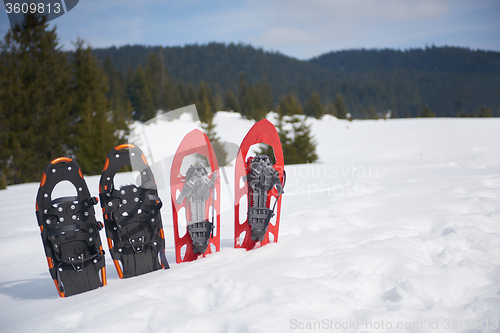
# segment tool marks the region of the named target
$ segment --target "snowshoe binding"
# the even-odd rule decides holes
[[[169,266],[165,254],[165,242],[160,210],[162,202],[158,195],[157,188],[153,174],[141,149],[133,144],[123,144],[112,149],[107,157],[100,181],[99,189],[109,250],[120,278],[127,278],[151,272],[163,268],[168,270]],[[125,185],[117,189],[114,184],[114,178],[117,172],[124,166],[129,166],[140,172],[140,185]]]
[[[187,171],[186,175],[185,184],[177,199],[177,204],[181,205],[185,198],[188,202],[186,211],[187,229],[192,241],[192,249],[197,255],[201,255],[206,251],[214,226],[213,219],[214,217],[212,213],[212,222],[205,219],[205,215],[206,202],[211,198],[212,202],[211,207],[214,208],[214,193],[215,181],[217,177],[216,171],[213,178],[209,179],[207,170],[203,166],[199,165],[195,166],[191,165]]]
[[[94,207],[98,201],[96,197],[91,197],[80,168],[76,161],[66,157],[62,157],[53,160],[44,169],[36,201],[36,214],[47,259],[50,273],[61,297],[70,296],[98,288],[106,284],[105,259],[99,232],[103,227],[101,222],[96,221]],[[77,196],[53,198],[52,193],[56,185],[63,181],[68,181],[75,187]]]
[[[247,174],[246,179],[248,183],[248,222],[251,228],[251,237],[253,241],[261,243],[267,232],[270,220],[273,216],[277,201],[274,204],[273,209],[267,208],[267,193],[275,186],[278,193],[278,197],[283,194],[283,188],[278,171],[274,169],[270,158],[265,155],[257,155],[254,157],[250,156],[247,161]]]

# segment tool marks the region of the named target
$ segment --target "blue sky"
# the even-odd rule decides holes
[[[276,51],[301,59],[307,59],[330,51],[363,48],[387,48],[404,49],[446,45],[500,51],[500,0],[162,0],[81,0],[73,10],[51,22],[51,26],[57,25],[60,42],[67,49],[72,49],[72,43],[79,37],[83,38],[93,47],[102,47],[133,44],[173,46],[197,43],[201,44],[210,42],[243,43]],[[0,38],[4,36],[9,26],[7,15],[3,9],[0,14]]]

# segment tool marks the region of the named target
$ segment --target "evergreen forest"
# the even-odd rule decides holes
[[[151,64],[151,55],[155,55],[165,69],[173,91],[181,89],[189,97],[189,89],[197,89],[202,81],[208,84],[217,102],[218,110],[231,109],[244,113],[246,109],[257,110],[270,102],[274,110],[282,97],[288,93],[294,93],[304,106],[313,93],[317,93],[326,113],[335,114],[339,95],[347,111],[353,119],[376,119],[391,111],[391,117],[417,117],[427,105],[439,117],[474,116],[483,107],[490,109],[493,116],[500,116],[500,52],[485,51],[454,47],[428,47],[424,49],[396,50],[347,50],[328,53],[309,60],[298,60],[279,53],[265,51],[248,45],[212,43],[206,45],[188,45],[181,47],[157,47],[134,45],[92,50],[99,60],[112,63],[114,72],[121,74],[122,81],[128,81],[139,68],[155,68]],[[244,102],[241,92],[246,87],[250,94]],[[176,97],[171,97],[172,108],[177,104]],[[230,106],[222,103],[226,97],[231,100]],[[233,95],[238,99],[240,106],[235,105]],[[256,91],[260,96],[251,96]]]
[[[196,104],[203,128],[216,147],[218,139],[213,119],[216,112],[222,110],[238,112],[248,119],[259,120],[265,118],[270,110],[276,111],[279,118],[278,128],[287,164],[313,162],[319,157],[314,153],[315,142],[306,117],[320,118],[326,113],[341,119],[369,119],[415,117],[500,117],[500,52],[484,51],[453,47],[431,47],[407,50],[351,50],[332,52],[307,60],[300,60],[275,52],[270,52],[247,45],[216,43],[170,47],[131,45],[93,49],[85,41],[78,39],[73,43],[71,51],[65,51],[58,41],[56,28],[50,29],[44,17],[29,14],[24,23],[29,29],[10,30],[0,42],[0,188],[23,182],[39,181],[41,172],[48,161],[63,155],[77,158],[85,174],[99,174],[106,154],[114,145],[126,141],[129,122],[150,120],[160,112]]]

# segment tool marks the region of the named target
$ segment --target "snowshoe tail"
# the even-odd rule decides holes
[[[202,132],[196,129],[186,135],[178,148],[173,161],[170,180],[174,226],[174,235],[176,251],[176,263],[195,260],[220,249],[220,184],[218,176],[218,165],[215,153],[207,136]],[[179,173],[184,157],[197,153],[206,157],[210,166],[210,173],[203,165],[191,165],[184,176]],[[185,208],[186,230],[184,234],[180,236],[179,225],[179,213],[182,208]]]
[[[235,247],[249,250],[259,245],[264,245],[270,242],[277,242],[279,229],[282,193],[285,181],[284,161],[282,148],[279,136],[273,124],[264,119],[256,123],[249,131],[243,140],[237,156],[235,170]],[[276,163],[273,165],[270,158],[265,155],[247,156],[251,145],[264,143],[272,147]],[[240,200],[247,195],[247,216],[245,220],[240,220],[240,209],[246,209],[240,206]],[[271,198],[274,198],[274,203],[271,209]]]
[[[103,226],[95,217],[94,205],[98,202],[97,198],[91,196],[79,166],[76,161],[66,157],[61,157],[50,162],[44,169],[36,201],[36,214],[47,259],[50,273],[61,297],[69,296],[95,289],[106,284],[105,258],[99,233]],[[56,185],[63,181],[69,181],[75,188],[77,195],[52,199],[52,193]]]
[[[153,174],[141,149],[133,144],[122,144],[111,150],[106,159],[99,186],[100,196],[108,245],[115,267],[120,278],[127,278],[151,272],[163,268],[168,270],[169,266],[165,254],[165,242],[160,210],[162,202],[158,195],[157,188]],[[114,178],[117,172],[124,166],[129,166],[140,172],[139,186],[135,184],[122,186],[118,190],[114,184]]]

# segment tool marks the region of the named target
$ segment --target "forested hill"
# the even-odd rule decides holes
[[[434,47],[423,49],[414,49],[403,51],[389,49],[377,50],[347,50],[343,51],[326,53],[309,61],[324,68],[334,71],[357,73],[375,73],[399,70],[404,70],[426,72],[439,72],[451,74],[458,73],[467,73],[500,74],[500,52],[496,52],[476,50],[454,47]]]
[[[500,116],[500,52],[478,51],[453,47],[435,47],[402,51],[396,50],[350,50],[328,53],[307,61],[302,61],[274,52],[269,52],[246,45],[212,43],[205,45],[189,45],[182,47],[169,47],[162,49],[170,80],[174,82],[181,80],[185,84],[197,86],[202,80],[212,87],[214,94],[224,95],[227,90],[238,93],[238,80],[240,73],[244,73],[247,81],[251,83],[262,80],[264,75],[271,85],[274,102],[286,93],[294,92],[304,104],[313,92],[318,92],[325,104],[334,101],[337,94],[341,94],[348,110],[356,118],[370,118],[388,110],[399,117],[416,116],[426,104],[439,116],[455,116],[460,113],[473,115],[482,105],[491,109],[494,116]],[[147,64],[149,54],[158,52],[159,48],[134,45],[92,50],[102,62],[108,56],[113,66],[126,78],[129,68],[136,69],[139,64],[144,68]]]

